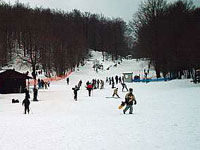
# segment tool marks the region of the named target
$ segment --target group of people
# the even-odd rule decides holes
[[[132,114],[133,112],[133,104],[137,104],[135,97],[133,93],[133,89],[132,88],[128,89],[126,84],[120,80],[121,79],[117,77],[119,76],[115,77],[115,81],[117,79],[116,83],[121,83],[122,87],[122,92],[123,92],[125,88],[127,92],[128,90],[128,92],[125,96],[125,100],[124,104],[126,104],[126,106],[124,110],[123,111],[124,115],[128,109],[129,110],[129,114]],[[104,81],[102,80],[96,79],[98,80],[94,79],[91,82],[87,81],[85,86],[88,92],[88,95],[90,98],[92,90],[95,89],[100,89],[98,88],[102,89],[104,86]],[[74,100],[77,101],[77,94],[80,89],[80,88],[82,84],[82,80],[80,80],[77,85],[74,85],[76,86],[72,88],[72,89],[74,93]],[[112,97],[117,96],[119,98],[121,97],[118,94],[118,88],[115,88],[113,92],[113,93]],[[106,77],[106,81],[109,82],[109,79],[107,78]],[[112,78],[111,79],[112,81]]]
[[[113,77],[106,77],[106,82],[110,84],[108,85],[112,85],[112,88],[115,88],[115,84],[122,83],[124,83],[124,77],[118,76],[116,75],[115,77],[111,76]]]
[[[38,88],[41,89],[45,89],[43,88],[48,89],[49,86],[50,88],[50,82],[48,81],[46,82],[42,79],[38,79]]]

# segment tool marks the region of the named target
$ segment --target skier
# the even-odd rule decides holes
[[[82,84],[82,80],[80,80],[78,84],[78,88],[80,88]]]
[[[68,86],[69,84],[69,78],[66,79]]]
[[[87,88],[89,96],[91,96],[91,92],[93,88],[92,84],[90,83],[89,83],[86,88]]]
[[[72,89],[74,92],[74,100],[77,101],[77,91],[80,89],[78,88],[80,87],[76,86],[73,88]]]
[[[122,93],[124,89],[124,88],[128,91],[127,85],[123,82],[121,82],[122,88]]]
[[[118,76],[117,75],[115,76],[116,84],[118,84]]]
[[[112,97],[116,96],[115,95],[119,98],[120,98],[118,94],[118,88],[114,89],[114,91]]]
[[[126,94],[125,99],[126,106],[124,110],[123,111],[124,115],[129,108],[129,114],[132,114],[133,112],[133,105],[132,107],[133,103],[134,100],[134,105],[138,104],[137,103],[135,97],[132,92],[133,92],[133,90],[132,88],[129,89],[129,93]]]
[[[100,89],[102,89],[104,88],[104,81],[102,80],[100,80],[100,86],[101,84]]]

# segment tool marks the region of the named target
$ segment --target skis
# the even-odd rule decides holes
[[[112,98],[116,99],[120,99],[122,98],[114,97],[104,97],[107,98]]]

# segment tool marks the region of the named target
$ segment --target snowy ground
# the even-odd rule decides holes
[[[111,96],[113,91],[107,83],[104,90],[97,89],[93,91],[92,96],[88,98],[88,94],[83,85],[78,94],[78,101],[73,101],[73,95],[72,88],[81,79],[83,83],[94,78],[104,79],[108,76],[115,76],[127,71],[140,72],[144,69],[145,65],[144,63],[135,62],[134,60],[126,60],[116,68],[112,67],[109,71],[101,71],[97,74],[91,67],[93,62],[91,61],[77,71],[71,74],[70,79],[70,85],[66,85],[66,81],[62,80],[51,83],[51,87],[47,90],[39,90],[39,102],[31,102],[31,113],[28,115],[23,114],[23,108],[20,104],[11,104],[11,98],[18,98],[20,102],[24,99],[24,94],[12,94],[0,95],[0,150],[84,150],[148,150],[196,150],[200,149],[200,136],[199,132],[200,126],[200,94],[200,85],[196,85],[187,80],[175,80],[167,82],[137,83],[129,83],[127,87],[132,87],[138,103],[134,108],[134,115],[125,114],[117,108],[123,99],[108,99],[104,97]],[[121,85],[117,85],[119,88],[119,95],[123,98],[126,92],[121,92]],[[106,63],[105,65],[109,66],[113,63]],[[99,54],[94,58],[99,58]]]

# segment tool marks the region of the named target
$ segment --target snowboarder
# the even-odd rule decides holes
[[[74,100],[77,101],[77,91],[80,89],[78,88],[80,87],[76,86],[73,88],[72,89],[74,92]]]
[[[119,98],[120,98],[118,94],[118,88],[114,89],[114,91],[112,97],[116,96],[115,95]]]
[[[129,114],[132,114],[133,112],[133,101],[135,106],[137,103],[135,97],[132,92],[133,92],[133,90],[131,87],[129,90],[129,93],[126,94],[125,99],[126,106],[124,110],[123,111],[124,115],[129,108]]]

